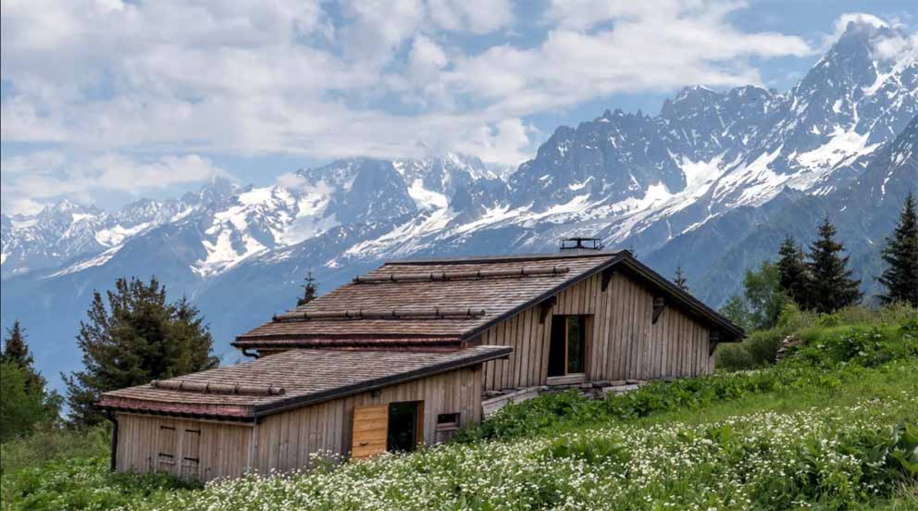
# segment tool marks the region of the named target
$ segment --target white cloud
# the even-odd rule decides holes
[[[60,168],[66,160],[66,156],[62,151],[46,150],[41,150],[22,155],[13,156],[2,160],[2,172],[7,175],[31,172],[46,172],[55,170]]]
[[[834,31],[823,38],[821,48],[824,51],[833,45],[849,28],[869,34],[869,41],[874,57],[883,60],[897,59],[901,62],[905,61],[905,55],[911,55],[912,60],[918,60],[918,33],[908,33],[904,24],[897,18],[884,19],[868,13],[854,12],[847,12],[838,17],[833,25]]]
[[[41,208],[43,202],[62,197],[72,197],[90,203],[96,194],[114,191],[139,196],[151,190],[163,189],[178,185],[205,181],[219,176],[230,178],[227,173],[213,164],[209,159],[196,155],[164,155],[157,158],[136,158],[114,153],[107,153],[86,157],[76,157],[56,151],[43,151],[6,158],[0,163],[3,169],[3,184],[2,188],[4,213],[29,213]]]
[[[811,50],[802,39],[773,33],[745,33],[731,24],[727,16],[742,4],[691,0],[604,1],[552,2],[539,17],[545,21],[536,39],[520,40],[510,35],[516,24],[514,5],[508,0],[350,0],[332,9],[322,1],[166,0],[139,2],[76,0],[5,0],[2,15],[1,73],[7,90],[0,106],[2,142],[53,143],[69,154],[96,155],[61,163],[53,173],[21,171],[4,178],[4,193],[14,188],[34,199],[50,190],[83,193],[91,187],[149,187],[204,178],[219,172],[209,161],[193,156],[150,156],[161,154],[295,154],[320,159],[361,155],[382,157],[413,156],[442,151],[466,151],[493,163],[516,164],[532,153],[536,133],[526,117],[617,93],[669,89],[697,83],[723,87],[761,81],[749,58],[808,54]],[[114,155],[124,153],[143,155],[136,160]]]
[[[391,2],[376,0],[350,0],[344,4],[343,8],[347,17],[353,20],[342,29],[344,48],[349,57],[363,65],[378,66],[388,62],[404,41],[416,31],[423,18],[423,5],[420,0],[398,0]]]
[[[507,0],[429,0],[428,6],[431,19],[441,28],[452,31],[468,31],[479,34],[487,33],[511,26],[513,22],[513,4]]]
[[[845,13],[840,16],[834,24],[836,37],[841,35],[847,28],[850,23],[857,25],[867,25],[876,28],[886,28],[890,27],[890,23],[874,15],[866,13],[855,12],[851,13]]]

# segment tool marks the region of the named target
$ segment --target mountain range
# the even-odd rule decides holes
[[[108,289],[118,276],[159,277],[173,295],[186,294],[200,307],[214,332],[219,352],[234,361],[236,356],[229,346],[233,336],[294,305],[305,273],[312,271],[325,291],[388,259],[423,256],[554,251],[563,236],[599,236],[609,248],[628,248],[666,276],[681,265],[695,295],[715,307],[740,288],[743,271],[772,256],[786,233],[808,242],[818,221],[827,215],[837,226],[866,291],[875,292],[882,238],[891,231],[906,193],[918,189],[918,51],[913,40],[891,27],[853,22],[792,90],[780,92],[749,85],[719,92],[700,86],[687,88],[665,102],[657,116],[614,110],[574,127],[560,126],[530,160],[508,173],[497,173],[474,157],[451,154],[419,160],[353,158],[295,172],[274,186],[252,187],[217,178],[194,193],[167,200],[140,200],[113,212],[64,200],[34,215],[0,215],[3,325],[19,318],[28,330],[39,366],[55,383],[57,372],[75,370],[80,364],[74,336],[95,289]],[[892,53],[889,41],[904,42]]]

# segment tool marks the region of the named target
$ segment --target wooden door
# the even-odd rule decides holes
[[[158,443],[157,463],[155,469],[159,471],[170,472],[175,473],[176,461],[176,457],[178,454],[178,440],[175,426],[170,424],[159,424],[157,443]]]
[[[388,424],[388,404],[361,406],[355,408],[354,413],[351,458],[356,459],[366,458],[384,453],[387,448]]]
[[[184,429],[182,443],[181,476],[187,478],[199,478],[200,453],[200,443],[201,429]]]

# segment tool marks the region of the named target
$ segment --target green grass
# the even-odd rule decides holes
[[[647,509],[918,509],[918,320],[900,310],[869,315],[860,310],[826,318],[789,318],[784,326],[804,342],[793,355],[778,365],[754,370],[648,385],[628,394],[591,402],[573,393],[550,395],[506,408],[479,427],[463,431],[456,442],[411,454],[325,467],[307,474],[253,475],[200,488],[169,477],[110,474],[99,441],[81,451],[70,438],[37,455],[39,441],[3,447],[3,454],[17,452],[2,473],[2,509],[134,509],[139,510],[354,509]]]

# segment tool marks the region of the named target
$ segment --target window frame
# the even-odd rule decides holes
[[[559,321],[563,322],[563,374],[548,374],[548,378],[552,379],[559,378],[573,378],[579,376],[585,376],[587,371],[587,355],[589,343],[589,333],[590,319],[592,315],[586,314],[558,314],[552,316],[552,327],[549,338],[549,357],[552,357],[552,348],[555,344],[555,326]],[[576,372],[571,372],[571,361],[570,357],[571,339],[571,319],[577,320],[580,334],[580,371]],[[548,372],[551,373],[551,358],[548,365]]]

